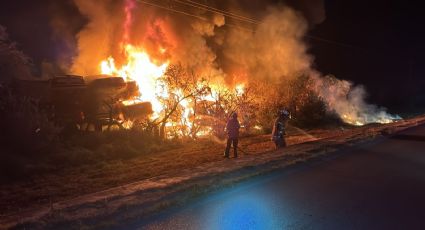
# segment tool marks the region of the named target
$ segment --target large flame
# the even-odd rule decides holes
[[[302,16],[288,7],[271,7],[263,13],[264,17],[252,26],[253,31],[237,29],[227,32],[223,29],[228,16],[207,11],[198,12],[198,6],[193,12],[189,10],[187,15],[168,15],[165,10],[169,10],[167,4],[141,4],[136,0],[124,0],[112,7],[108,2],[98,3],[89,3],[92,1],[76,1],[77,5],[82,14],[87,15],[89,23],[78,35],[79,54],[72,69],[78,73],[93,73],[93,68],[99,65],[101,73],[121,77],[127,80],[136,81],[139,87],[141,96],[139,100],[151,103],[154,111],[154,119],[163,117],[167,105],[162,104],[164,98],[176,96],[181,98],[183,93],[173,87],[163,84],[162,78],[171,62],[178,62],[196,72],[204,72],[216,82],[208,82],[211,93],[203,96],[201,100],[217,102],[223,94],[223,90],[233,91],[233,95],[240,97],[252,94],[248,86],[256,81],[272,84],[288,81],[301,73],[318,75],[313,79],[317,87],[316,92],[328,106],[328,110],[336,113],[347,123],[360,126],[370,123],[389,123],[398,118],[365,103],[364,96],[349,97],[348,93],[353,89],[353,85],[337,80],[335,85],[322,83],[325,79],[322,75],[312,68],[313,60],[304,41],[304,36],[308,31],[308,24]],[[186,124],[190,129],[194,116],[196,104],[190,97],[179,102],[179,111],[182,115],[179,125]],[[113,51],[116,55],[117,48],[121,48],[121,56],[103,56],[106,52]],[[192,14],[203,20],[191,20],[187,16]],[[233,80],[235,88],[225,85]],[[223,8],[231,8],[229,4],[223,4]],[[161,56],[159,60],[153,57]],[[239,76],[232,78],[232,74]]]
[[[184,95],[178,88],[175,92],[169,92],[167,85],[162,84],[160,78],[164,76],[170,62],[169,60],[163,61],[154,60],[143,47],[134,46],[130,44],[124,45],[125,63],[121,66],[117,68],[114,57],[109,57],[100,63],[101,73],[121,77],[128,81],[136,81],[139,87],[140,93],[140,101],[150,102],[154,111],[152,118],[160,118],[164,110],[164,106],[158,98],[168,98],[170,93],[172,93],[182,98]],[[357,126],[362,126],[371,123],[379,123],[384,124],[391,123],[396,120],[401,118],[397,116],[392,116],[384,112],[371,112],[364,111],[360,114],[356,111],[348,111],[341,115],[341,119],[346,123]],[[190,98],[186,98],[179,103],[182,108],[182,115],[178,124],[169,122],[165,126],[170,127],[177,125],[183,126],[190,130],[193,125],[189,120],[194,113],[193,103]],[[230,89],[222,84],[210,84],[211,93],[202,97],[201,100],[208,101],[217,101],[219,92],[224,89]],[[239,97],[245,94],[245,83],[237,83],[234,88],[236,95]],[[165,53],[166,49],[160,47],[160,53]],[[205,134],[206,136],[209,131],[206,131]]]
[[[167,94],[166,86],[162,86],[158,84],[158,79],[163,76],[169,64],[169,61],[159,63],[151,58],[147,52],[142,48],[127,44],[124,48],[127,63],[117,69],[114,58],[110,56],[107,60],[102,61],[100,65],[102,74],[118,76],[128,80],[137,81],[141,95],[140,100],[151,102],[154,111],[154,115],[157,116],[164,109],[158,99],[158,95]]]
[[[161,103],[160,99],[169,98],[171,94],[184,99],[180,101],[179,105],[181,109],[181,117],[176,121],[169,120],[165,125],[168,129],[178,128],[173,131],[180,135],[194,135],[190,133],[194,127],[194,123],[195,105],[193,98],[186,98],[182,89],[176,89],[171,93],[169,88],[161,79],[164,75],[169,65],[170,61],[168,60],[161,62],[153,59],[143,47],[138,47],[128,44],[124,46],[125,63],[118,67],[115,60],[112,56],[102,61],[99,65],[101,73],[113,76],[121,77],[127,81],[134,81],[138,84],[141,96],[137,99],[144,102],[149,102],[152,104],[153,112],[151,119],[157,119],[161,120],[164,116],[165,105]],[[243,96],[245,92],[245,83],[239,83],[232,87],[227,86],[224,84],[219,84],[209,83],[210,93],[203,95],[198,99],[204,101],[215,102],[219,101],[220,92],[224,90],[233,91],[237,97]],[[212,127],[206,126],[198,130],[194,133],[197,137],[210,135],[213,131]],[[123,104],[129,104],[134,103],[134,101],[127,101]],[[160,52],[166,52],[166,49],[160,49]],[[199,87],[202,88],[202,83],[199,83]]]

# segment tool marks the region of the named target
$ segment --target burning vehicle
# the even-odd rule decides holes
[[[63,76],[59,76],[48,81],[49,87],[47,91],[48,97],[44,99],[45,106],[49,109],[50,119],[54,121],[57,126],[67,126],[71,127],[83,122],[83,112],[82,105],[83,107],[84,94],[86,90],[86,86],[83,77],[74,75],[65,75]]]
[[[41,97],[54,122],[61,126],[79,130],[94,130],[98,131],[131,127],[135,123],[145,120],[160,130],[160,136],[167,137],[167,128],[179,136],[220,135],[225,121],[233,111],[239,112],[246,129],[267,129],[271,124],[274,108],[290,105],[295,108],[308,107],[309,103],[318,102],[319,111],[335,114],[345,123],[358,126],[374,123],[390,123],[398,118],[380,107],[366,103],[366,91],[350,82],[327,77],[315,69],[304,38],[308,31],[308,22],[299,14],[289,7],[273,7],[264,12],[262,20],[249,20],[247,27],[239,27],[246,23],[246,19],[207,7],[194,6],[183,1],[177,1],[182,11],[173,9],[165,3],[146,4],[142,1],[124,0],[112,5],[106,2],[75,1],[78,11],[87,18],[87,22],[71,40],[76,46],[76,55],[66,63],[60,63],[63,71],[76,74],[56,77],[47,81],[35,81],[23,83],[35,86],[30,90],[23,90],[24,95],[32,94],[35,89],[40,88],[36,95]],[[304,112],[306,118],[310,119],[308,112]],[[247,94],[246,89],[255,89]],[[324,112],[316,117],[325,117]]]
[[[152,108],[151,103],[138,101],[136,100],[140,95],[139,88],[135,81],[131,81],[125,82],[123,78],[107,75],[101,75],[84,77],[75,75],[61,75],[48,80],[18,80],[15,85],[15,89],[18,94],[22,96],[32,98],[39,101],[41,109],[47,113],[50,120],[57,126],[63,128],[67,131],[88,131],[92,130],[99,131],[103,131],[106,126],[107,130],[114,128],[124,129],[123,124],[128,121],[132,121],[138,119],[146,119],[152,112]]]

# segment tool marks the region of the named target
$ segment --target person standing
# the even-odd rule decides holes
[[[285,134],[286,136],[286,124],[290,116],[289,112],[285,109],[283,109],[279,111],[278,118],[275,120],[272,133],[272,141],[275,143],[276,149],[286,147]]]
[[[240,124],[237,118],[238,116],[236,112],[234,112],[231,116],[231,117],[228,121],[226,126],[226,130],[228,138],[227,139],[227,143],[224,155],[225,158],[229,158],[229,154],[231,146],[233,145],[234,154],[234,158],[237,158],[238,156],[237,152]]]

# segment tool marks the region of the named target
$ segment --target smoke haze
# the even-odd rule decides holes
[[[245,0],[215,1],[213,5],[223,10],[223,13],[207,11],[192,1],[177,1],[172,7],[172,12],[165,10],[165,6],[157,3],[153,6],[142,1],[105,1],[94,3],[90,1],[74,0],[80,12],[88,18],[89,22],[77,35],[78,53],[73,63],[72,72],[83,75],[93,75],[99,72],[99,62],[111,55],[119,62],[122,57],[122,46],[123,41],[142,47],[159,63],[169,60],[173,63],[179,63],[202,76],[208,76],[218,83],[234,84],[238,81],[249,81],[253,79],[274,83],[283,82],[304,74],[310,75],[316,84],[316,93],[324,100],[330,112],[335,112],[346,122],[356,125],[362,125],[375,122],[386,123],[398,118],[386,113],[384,109],[365,103],[366,94],[363,86],[355,87],[349,82],[323,76],[313,69],[313,57],[308,54],[308,46],[303,40],[309,27],[325,20],[323,1],[313,1],[308,5],[304,0],[292,5],[300,9],[304,9],[303,13],[283,4],[277,4],[272,1],[249,1],[249,5]],[[231,17],[225,14],[232,11]],[[164,54],[158,51],[165,48]]]
[[[131,24],[126,24],[124,10],[128,1],[114,4],[110,1],[104,1],[100,4],[79,0],[74,0],[80,11],[89,21],[85,28],[76,35],[78,46],[78,54],[74,60],[72,70],[75,74],[92,75],[99,72],[98,63],[110,55],[120,61],[120,46],[123,40],[122,33],[129,33],[130,43],[135,45],[144,47],[155,60],[162,61],[170,59],[172,63],[180,63],[184,66],[201,73],[216,77],[221,77],[228,83],[232,83],[232,77],[238,75],[274,81],[279,80],[283,77],[290,78],[308,70],[311,66],[312,58],[307,53],[307,46],[302,40],[308,29],[308,23],[301,13],[283,5],[277,6],[267,6],[262,13],[263,17],[259,23],[248,23],[244,21],[227,22],[224,15],[195,8],[190,10],[190,14],[200,19],[170,12],[166,10],[139,3],[134,6]],[[231,1],[225,9],[234,12],[233,7],[241,6],[244,1]],[[250,16],[248,11],[244,12],[239,8],[240,14]],[[159,53],[160,48],[164,48],[168,51],[164,54]]]
[[[340,117],[349,116],[362,123],[376,122],[394,118],[382,109],[365,102],[366,93],[362,87],[355,87],[349,82],[337,80],[330,81],[313,68],[314,59],[308,52],[308,44],[303,40],[308,30],[327,19],[323,0],[288,0],[283,2],[275,0],[223,0],[207,1],[208,5],[224,11],[220,12],[202,9],[196,1],[184,0],[176,0],[164,5],[164,1],[148,0],[108,0],[94,1],[76,0],[58,1],[45,0],[49,7],[47,11],[50,16],[50,25],[53,29],[52,37],[60,45],[55,60],[64,71],[85,76],[100,74],[99,62],[113,56],[118,66],[125,62],[124,43],[143,47],[158,64],[168,61],[181,64],[202,76],[208,76],[218,83],[233,84],[239,81],[261,80],[271,83],[283,82],[304,74],[312,76],[316,83],[316,92],[327,103],[329,111],[337,113]]]

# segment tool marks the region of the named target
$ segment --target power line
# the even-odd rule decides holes
[[[192,14],[184,11],[178,10],[168,7],[160,5],[145,1],[146,0],[137,0],[137,2],[142,3],[148,5],[166,10],[173,12],[182,14],[188,16],[193,17],[200,20],[209,22],[210,20],[204,17],[202,17],[198,15]],[[255,32],[252,30],[247,28],[232,24],[228,23],[226,23],[225,26],[233,28],[250,32]]]
[[[214,8],[207,5],[203,4],[190,0],[183,1],[181,0],[174,0],[175,2],[179,2],[186,5],[193,6],[192,4],[188,4],[187,2],[189,2],[200,6],[202,7],[196,7],[206,10],[211,9],[211,11],[209,12],[221,13],[225,15],[226,16],[230,15],[230,17],[236,16],[235,20],[236,19],[241,19],[239,20],[257,25],[258,25],[262,22],[261,21],[254,19],[242,16],[240,16],[229,11],[226,11]],[[334,41],[327,39],[321,38],[316,36],[306,35],[306,37],[312,39],[331,44],[345,47],[350,48],[359,48],[352,45],[346,44],[339,42]]]
[[[137,2],[144,3],[144,4],[156,7],[170,11],[183,14],[187,16],[190,16],[196,18],[200,20],[206,21],[210,21],[208,19],[200,16],[196,15],[181,11],[176,10],[169,7],[163,6],[156,4],[141,0],[137,0]]]
[[[176,0],[168,0],[175,2],[184,6],[187,6],[203,10],[217,14],[240,21],[248,23],[258,25],[256,24],[260,24],[260,21],[236,14],[229,11],[226,11],[205,5],[200,3],[195,3],[197,2],[186,0],[188,1]],[[149,5],[157,7],[163,9],[185,14],[185,15],[195,17],[202,20],[207,20],[206,18],[186,12],[187,11],[177,10],[175,9],[170,6],[159,5],[155,0],[151,1],[143,0],[137,0],[137,2],[140,2]]]
[[[219,14],[221,14],[230,18],[231,18],[249,23],[254,24],[259,24],[259,21],[254,19],[253,19],[243,16],[233,13],[229,11],[226,11],[219,9],[203,4],[194,1],[188,0],[185,1],[181,0],[174,0],[172,1],[177,2],[185,5],[194,7],[200,9]]]
[[[181,0],[172,0],[172,1],[188,6],[204,10],[210,12],[223,15],[230,18],[245,22],[256,25],[262,24],[262,21],[255,19],[250,18],[232,13],[232,12],[219,9],[203,4],[194,1],[188,0],[185,1]],[[204,21],[210,21],[207,18],[180,10],[173,9],[173,8],[152,3],[145,0],[136,0],[139,2],[148,5],[160,8],[166,10],[192,17]],[[361,48],[348,44],[327,39],[315,36],[305,35],[307,38],[334,45],[335,45],[347,48],[357,49],[361,49]],[[225,26],[233,28],[250,32],[255,32],[254,30],[240,26],[232,24],[226,23]]]
[[[251,18],[239,15],[229,11],[225,11],[217,8],[212,7],[208,5],[199,3],[191,0],[186,0],[187,2],[191,2],[191,3],[199,5],[205,7],[205,8],[213,10],[224,13],[225,14],[231,15],[238,18],[245,19],[249,21],[257,22],[256,21],[255,19],[251,19]]]
[[[251,24],[258,25],[262,23],[262,21],[238,15],[228,11],[218,9],[199,3],[190,0],[186,0],[187,2],[180,0],[169,0],[188,6],[193,7],[217,14],[221,14],[227,17]],[[388,55],[361,47],[358,47],[353,45],[332,40],[316,36],[310,35],[305,35],[306,38],[318,41],[324,43],[336,46],[353,49],[366,53],[379,56],[388,56]],[[199,20],[210,22],[208,18],[197,15],[181,10],[173,9],[174,8],[153,3],[146,0],[135,0],[138,2],[155,7],[159,8],[176,13],[195,18]],[[252,33],[256,30],[233,24],[226,22],[224,26],[234,29],[240,30]],[[195,4],[200,5],[195,7]]]
[[[228,15],[232,15],[237,17],[242,21],[250,23],[257,25],[261,24],[262,21],[235,14],[229,11],[226,11],[209,6],[205,4],[200,3],[190,0],[182,1],[184,0],[173,0],[177,2],[181,2],[184,4],[189,5],[185,2],[188,2],[199,5],[203,8],[202,9],[217,13],[222,13],[227,16]],[[340,46],[348,48],[353,48],[358,49],[360,48],[349,44],[348,44],[327,39],[315,36],[310,35],[306,35],[306,37],[315,40],[326,43]],[[207,9],[211,9],[211,11],[209,10]]]

